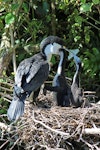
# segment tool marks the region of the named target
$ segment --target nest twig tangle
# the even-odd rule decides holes
[[[7,131],[9,134],[9,138],[8,142],[12,142],[13,143],[11,147],[12,150],[16,145],[23,145],[23,149],[34,150],[68,150],[76,150],[78,149],[99,150],[100,146],[100,105],[94,104],[92,107],[88,108],[81,108],[63,107],[53,106],[53,100],[52,93],[48,92],[46,96],[40,95],[37,102],[38,105],[34,105],[28,101],[26,101],[25,106],[25,112],[23,117],[16,123],[12,126],[7,126],[10,128],[5,128],[7,135]],[[6,136],[2,135],[2,139]],[[2,144],[0,148],[4,148]],[[46,109],[47,106],[51,106],[47,108]],[[7,140],[3,143],[7,142]]]
[[[25,112],[23,116],[15,123],[8,125],[8,121],[5,118],[6,115],[0,115],[1,120],[0,125],[0,133],[1,137],[0,142],[0,149],[11,150],[15,149],[24,150],[75,150],[79,149],[80,150],[99,150],[100,148],[100,104],[94,104],[90,107],[82,108],[65,107],[61,107],[55,106],[55,102],[54,101],[52,92],[47,92],[46,96],[44,95],[40,92],[40,94],[37,100],[34,104],[28,100],[28,101],[25,102]]]

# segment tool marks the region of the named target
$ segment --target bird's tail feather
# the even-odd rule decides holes
[[[15,121],[16,120],[21,116],[23,115],[24,111],[24,101],[18,99],[16,100],[13,99],[11,103],[7,112],[8,119],[11,121]]]

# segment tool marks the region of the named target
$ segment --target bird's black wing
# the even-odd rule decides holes
[[[24,77],[26,81],[26,83],[29,83],[30,81],[35,75],[38,71],[40,67],[40,63],[41,64],[39,60],[38,59],[38,55],[39,54],[35,55],[34,56],[24,60],[19,64],[15,77],[15,84],[19,87],[21,87],[23,78]]]

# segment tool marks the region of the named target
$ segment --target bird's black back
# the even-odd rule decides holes
[[[15,79],[15,84],[17,88],[15,89],[20,89],[19,92],[21,94],[26,92],[28,93],[29,91],[29,93],[33,91],[36,91],[47,78],[49,73],[49,67],[48,63],[45,58],[41,53],[39,53],[35,55],[22,61],[19,65],[17,71]],[[22,89],[22,93],[21,91]]]

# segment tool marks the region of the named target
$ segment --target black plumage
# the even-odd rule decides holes
[[[46,84],[44,88],[47,90],[55,92],[54,93],[54,99],[56,99],[58,107],[59,106],[65,106],[63,107],[74,105],[72,106],[79,107],[81,106],[83,102],[83,99],[82,94],[83,96],[82,89],[80,87],[80,83],[79,76],[81,68],[81,61],[79,57],[73,54],[74,59],[76,66],[76,72],[75,72],[71,86],[71,88],[68,84],[65,77],[65,72],[64,74],[65,70],[66,58],[66,53],[64,49],[61,49],[59,54],[60,56],[60,61],[58,66],[57,73],[54,78],[53,82],[53,86],[46,86]],[[66,51],[70,52],[69,50]]]
[[[15,76],[15,82],[13,95],[13,99],[10,105],[7,113],[8,119],[13,121],[18,119],[19,117],[23,115],[24,111],[24,103],[26,98],[29,97],[32,91],[36,92],[36,96],[38,96],[39,90],[39,89],[44,82],[48,77],[49,72],[50,68],[49,63],[51,59],[52,54],[58,54],[61,47],[63,47],[63,40],[56,36],[50,36],[46,38],[41,42],[40,47],[41,52],[33,56],[22,61],[19,65],[17,69],[17,72]]]
[[[44,88],[47,90],[55,92],[54,93],[54,98],[56,101],[58,106],[70,106],[71,102],[70,95],[71,95],[71,91],[69,86],[65,77],[65,69],[67,54],[65,50],[64,49],[60,49],[60,54],[59,52],[60,57],[60,61],[58,67],[57,72],[53,80],[53,86],[47,86],[46,84]]]
[[[15,78],[15,84],[14,88],[13,101],[12,101],[10,106],[8,110],[8,116],[9,120],[17,120],[24,112],[24,102],[27,97],[30,96],[30,95],[32,91],[36,91],[43,83],[48,77],[49,71],[49,65],[45,57],[40,53],[38,53],[30,58],[23,60],[20,64],[17,70],[17,72]],[[41,74],[41,78],[40,76]]]

